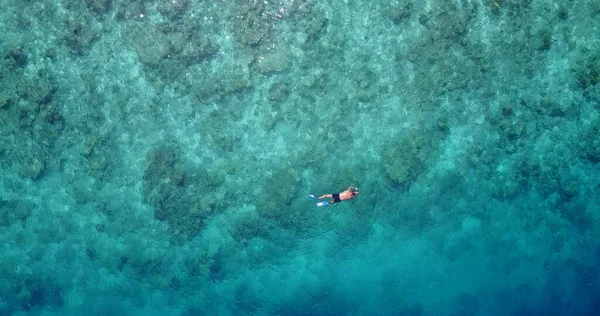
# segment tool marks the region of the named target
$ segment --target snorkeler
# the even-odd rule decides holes
[[[326,194],[318,197],[312,193],[307,196],[314,199],[332,199],[329,201],[320,201],[315,204],[318,206],[325,206],[330,204],[334,204],[342,201],[349,200],[353,199],[359,192],[358,188],[350,186],[344,191],[336,194]]]

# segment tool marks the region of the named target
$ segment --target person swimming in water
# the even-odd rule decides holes
[[[344,191],[339,193],[333,194],[325,194],[318,197],[312,194],[309,194],[309,197],[315,199],[330,199],[330,201],[323,201],[317,202],[316,206],[325,206],[330,204],[334,204],[342,201],[349,200],[353,199],[359,192],[358,188],[350,186]]]

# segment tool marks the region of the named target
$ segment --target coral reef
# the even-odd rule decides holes
[[[165,1],[159,2],[157,9],[161,14],[169,19],[169,20],[174,21],[180,19],[183,14],[185,13],[189,6],[189,0],[173,0],[171,1]]]
[[[64,38],[65,43],[72,53],[79,55],[85,54],[91,46],[100,36],[100,32],[91,21],[91,19],[84,16],[79,16],[66,22]]]
[[[373,71],[367,67],[361,67],[353,77],[356,87],[356,97],[359,101],[366,102],[383,93],[386,92],[386,88],[379,83],[379,76]]]
[[[387,177],[396,185],[402,185],[409,184],[420,176],[427,168],[427,161],[434,158],[437,153],[437,145],[439,140],[433,133],[413,132],[412,133],[398,138],[394,140],[386,146],[382,156],[384,169]]]
[[[136,51],[140,60],[147,68],[152,73],[167,79],[175,79],[180,75],[182,71],[188,67],[202,62],[211,58],[218,49],[211,38],[211,32],[205,28],[202,24],[197,23],[179,24],[170,24],[166,23],[157,25],[144,25],[132,32],[131,37]]]
[[[314,3],[307,1],[296,1],[292,10],[293,19],[296,25],[296,29],[306,35],[306,44],[311,44],[318,40],[326,33],[328,22],[328,20],[323,9]]]
[[[86,140],[82,154],[83,162],[90,176],[100,180],[107,181],[113,177],[114,175],[112,170],[115,163],[115,161],[119,158],[113,153],[119,149],[115,143],[115,137],[109,132],[106,133],[89,135]]]
[[[85,0],[85,2],[89,10],[90,10],[96,14],[100,15],[108,13],[112,8],[112,0]]]
[[[600,58],[597,53],[584,54],[589,57],[581,62],[574,65],[573,71],[578,85],[582,90],[586,90],[592,88],[600,83]]]
[[[27,53],[24,48],[25,47],[17,46],[10,49],[4,54],[2,67],[6,68],[10,71],[16,71],[23,68],[27,65],[28,61]]]
[[[600,122],[595,123],[597,124],[591,126],[582,136],[579,144],[579,148],[578,152],[581,158],[585,159],[590,162],[595,164],[600,162]]]
[[[4,227],[9,226],[15,223],[22,222],[27,219],[30,215],[35,205],[34,203],[24,200],[0,200],[0,226]]]
[[[162,146],[150,152],[148,158],[148,165],[144,174],[144,200],[154,207],[154,218],[169,223],[170,232],[176,241],[183,241],[194,237],[203,229],[206,218],[225,209],[227,204],[223,196],[216,192],[223,180],[221,177],[210,176],[206,170],[194,166],[189,162],[182,159],[180,149],[173,145],[168,146]]]
[[[314,218],[310,213],[306,211],[306,205],[299,191],[301,187],[301,182],[296,173],[288,169],[279,169],[271,172],[264,178],[261,188],[263,198],[256,203],[256,209],[258,214],[266,219],[274,221],[278,226],[298,233],[306,231],[307,228],[314,224]]]
[[[392,9],[387,12],[388,17],[396,24],[399,24],[411,18],[413,11],[414,3],[409,0],[405,0],[407,1],[402,1],[395,4]]]
[[[242,44],[250,46],[257,46],[263,41],[267,40],[272,30],[272,25],[271,21],[272,17],[268,10],[268,2],[260,1],[244,0],[240,7],[237,15],[238,19],[234,30],[235,38]]]
[[[0,164],[6,167],[15,162],[20,163],[19,170],[21,177],[35,179],[42,177],[45,171],[56,166],[56,159],[47,159],[54,149],[54,143],[60,136],[66,125],[65,121],[54,101],[54,96],[57,90],[57,84],[52,73],[43,68],[32,76],[25,76],[21,69],[27,65],[26,49],[19,46],[6,52],[1,63],[3,80],[0,80],[0,111],[2,111],[0,122],[4,128],[4,133],[14,135],[0,146],[0,150],[7,159],[2,159]]]

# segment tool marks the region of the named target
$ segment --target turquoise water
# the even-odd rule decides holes
[[[405,1],[347,1],[87,0],[35,1],[1,0],[0,34],[0,314],[71,315],[596,315],[600,307],[600,198],[600,2],[593,0],[557,1]],[[306,196],[341,192],[351,185],[361,188],[357,198],[321,208]]]

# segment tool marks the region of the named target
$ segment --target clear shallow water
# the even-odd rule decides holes
[[[598,233],[600,69],[599,5],[593,1],[544,3],[528,1],[335,2],[171,1],[4,1],[1,17],[0,177],[0,310],[1,314],[314,315],[457,315],[557,314],[594,315],[600,307],[598,265],[600,254]],[[361,188],[357,199],[318,209],[307,195],[341,192],[350,184]]]

